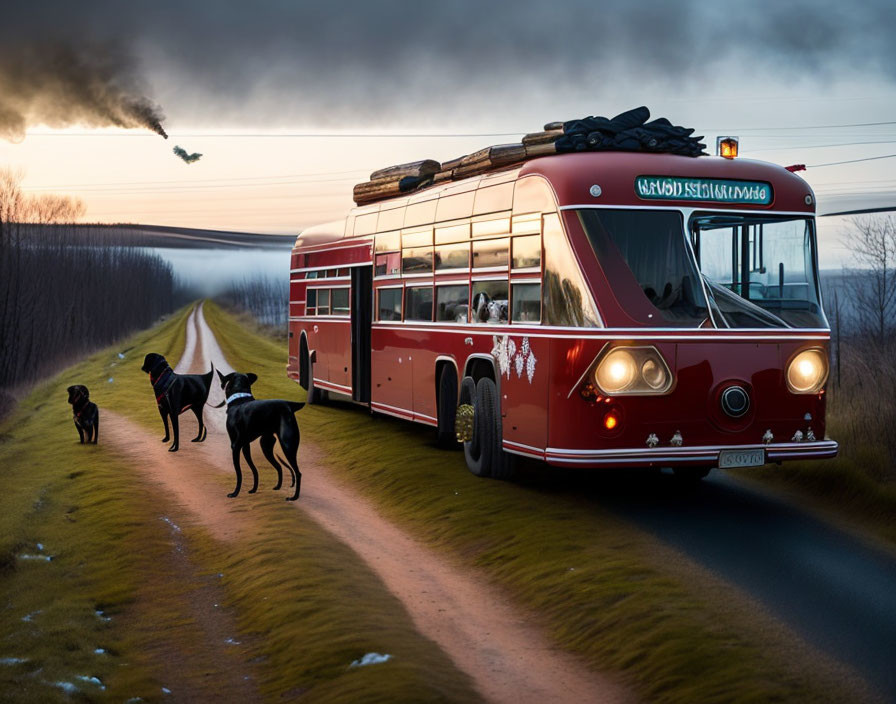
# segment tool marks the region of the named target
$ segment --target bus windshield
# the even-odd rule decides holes
[[[667,210],[589,209],[577,210],[584,230],[610,284],[619,299],[626,301],[626,313],[639,324],[679,327],[698,327],[710,324],[710,314],[698,271],[686,239],[681,212]]]
[[[701,272],[706,279],[714,315],[721,317],[720,324],[732,327],[781,327],[820,328],[828,326],[820,304],[818,292],[813,222],[810,218],[700,213],[691,219],[692,244]]]

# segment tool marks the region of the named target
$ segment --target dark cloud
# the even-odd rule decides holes
[[[476,113],[494,97],[545,95],[561,90],[576,90],[599,96],[610,88],[635,81],[671,88],[727,73],[779,81],[843,77],[858,72],[892,81],[896,78],[896,44],[890,37],[896,22],[896,6],[891,2],[837,3],[826,0],[787,2],[764,0],[737,3],[569,0],[553,2],[462,0],[447,2],[367,1],[222,3],[216,0],[123,4],[106,0],[76,4],[49,0],[5,9],[0,36],[6,47],[4,65],[21,45],[118,46],[115,62],[128,72],[128,81],[103,74],[125,104],[149,105],[134,88],[134,61],[138,61],[155,93],[178,118],[218,120],[223,116],[258,125],[366,121],[371,113],[413,124],[437,111]],[[71,121],[118,124],[129,115],[100,100],[93,121],[84,110]],[[34,92],[51,83],[47,72],[38,72]],[[12,112],[11,125],[17,110],[0,97],[0,115]],[[11,80],[9,68],[0,66],[0,82]],[[54,123],[65,120],[65,101]],[[104,69],[111,62],[102,57],[96,59]]]

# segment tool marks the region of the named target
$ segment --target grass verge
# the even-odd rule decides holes
[[[544,623],[560,646],[582,655],[595,669],[614,671],[648,702],[680,702],[839,701],[863,696],[861,686],[849,674],[809,652],[799,640],[730,586],[694,566],[679,554],[589,502],[523,485],[479,480],[465,471],[460,454],[435,450],[431,430],[385,417],[372,417],[348,403],[307,407],[299,418],[305,440],[318,443],[327,456],[327,469],[365,493],[381,511],[439,548],[462,566],[480,570]],[[231,365],[238,370],[260,375],[253,389],[258,397],[301,398],[305,393],[285,376],[285,345],[255,335],[219,307],[207,303],[204,313]],[[313,484],[315,468],[306,468],[304,481]]]
[[[261,493],[240,507],[253,519],[253,535],[225,545],[213,538],[180,507],[125,462],[105,441],[101,422],[99,446],[79,446],[64,388],[71,383],[85,383],[101,408],[128,415],[156,434],[162,431],[146,376],[139,368],[147,351],[161,352],[174,364],[184,348],[185,309],[151,330],[94,355],[37,388],[0,427],[0,464],[4,469],[5,489],[0,509],[0,695],[2,701],[125,701],[134,696],[149,702],[165,699],[164,686],[182,700],[221,701],[221,669],[232,666],[253,681],[255,690],[268,701],[296,700],[320,702],[390,701],[477,701],[468,681],[434,645],[417,633],[404,609],[356,556],[296,510]],[[217,595],[237,654],[226,663],[216,662],[198,602]],[[391,654],[393,659],[382,665],[352,669],[349,663],[372,651]]]

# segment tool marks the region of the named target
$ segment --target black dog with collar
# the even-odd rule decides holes
[[[176,374],[163,356],[155,353],[146,354],[142,370],[149,375],[158,408],[164,424],[165,435],[161,442],[167,442],[170,438],[168,422],[170,416],[174,442],[168,450],[173,453],[179,449],[179,431],[178,416],[187,410],[192,410],[198,421],[199,432],[192,442],[203,442],[207,434],[203,419],[203,411],[210,391],[214,370],[202,375],[185,374]]]
[[[256,493],[258,486],[258,473],[250,455],[250,442],[260,437],[260,446],[266,458],[277,471],[278,480],[274,490],[281,489],[283,478],[282,467],[275,457],[273,451],[276,436],[286,460],[287,469],[292,473],[292,484],[295,488],[294,494],[286,500],[296,500],[300,494],[301,476],[297,462],[297,456],[300,440],[300,433],[294,413],[304,407],[304,403],[281,400],[255,400],[251,393],[251,385],[258,379],[255,374],[230,373],[226,376],[217,371],[225,392],[227,408],[226,426],[231,443],[234,468],[236,475],[236,488],[227,496],[232,499],[239,494],[242,481],[239,454],[243,454],[253,474],[253,487],[248,493]]]
[[[89,400],[89,391],[86,386],[80,385],[68,386],[68,403],[72,405],[74,423],[79,435],[81,444],[85,444],[85,438],[87,443],[98,444],[99,413],[97,405]]]

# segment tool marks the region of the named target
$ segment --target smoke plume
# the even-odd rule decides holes
[[[189,153],[185,150],[179,146],[175,146],[173,149],[174,154],[181,158],[185,163],[189,164],[193,163],[197,161],[202,157],[202,153]]]
[[[41,125],[56,128],[73,126],[141,128],[148,129],[168,139],[162,124],[164,116],[158,106],[145,96],[133,59],[112,43],[50,44],[13,44],[0,47],[0,137],[13,141],[22,141],[27,127]]]

